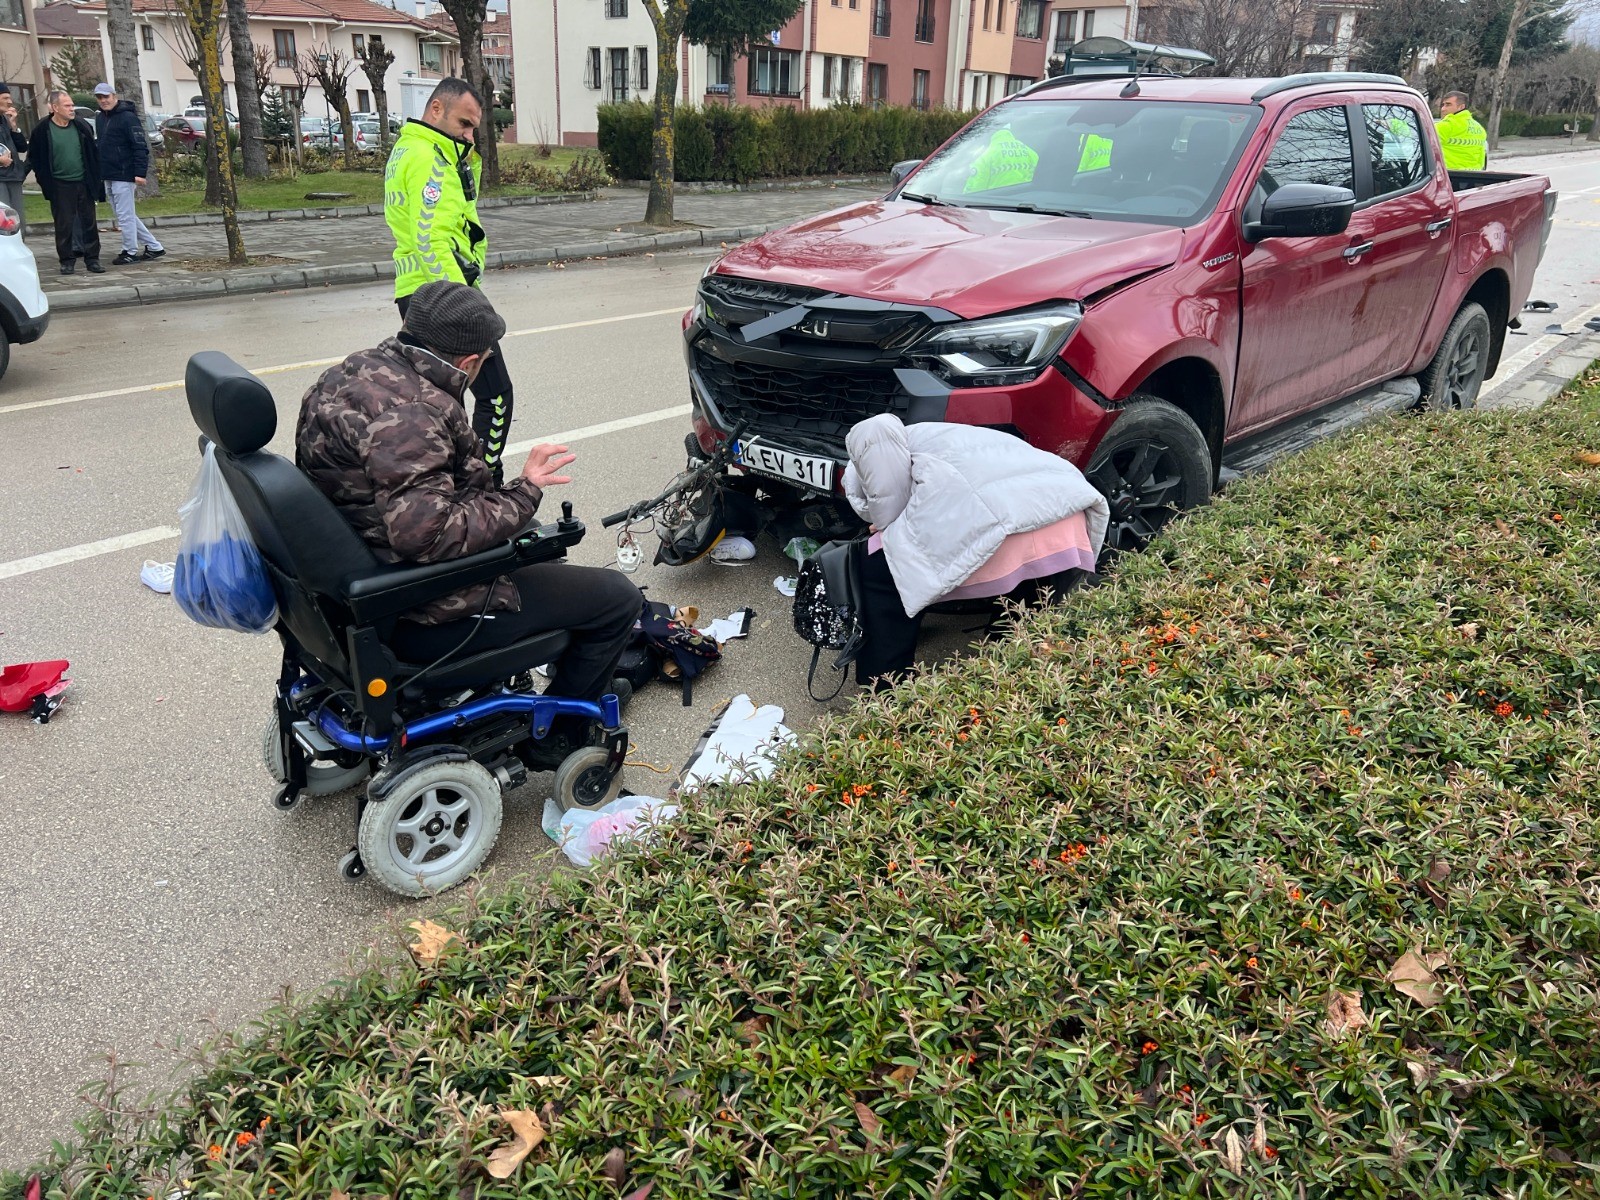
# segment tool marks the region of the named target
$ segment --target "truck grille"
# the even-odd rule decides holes
[[[855,424],[878,413],[890,412],[905,416],[909,402],[891,370],[859,367],[844,371],[823,371],[770,366],[746,361],[730,363],[697,346],[693,352],[694,363],[724,418],[733,423],[748,422],[752,430],[779,429],[807,435],[841,451],[845,433]]]

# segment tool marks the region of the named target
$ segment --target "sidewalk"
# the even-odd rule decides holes
[[[381,215],[346,215],[276,220],[253,218],[241,226],[247,253],[260,265],[234,269],[226,265],[226,245],[222,225],[164,226],[155,232],[169,253],[157,262],[120,267],[110,265],[121,244],[104,220],[101,226],[103,275],[90,275],[80,267],[73,276],[60,276],[51,239],[28,238],[54,312],[391,279],[393,240]],[[599,199],[587,202],[496,208],[481,213],[489,238],[489,268],[738,241],[831,208],[882,195],[882,188],[857,185],[777,191],[677,195],[674,215],[687,228],[657,232],[641,225],[647,195],[627,188],[604,189]]]

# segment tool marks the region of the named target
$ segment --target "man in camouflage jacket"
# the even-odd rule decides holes
[[[464,409],[462,396],[506,327],[482,292],[455,282],[433,282],[416,290],[400,333],[326,371],[305,396],[296,432],[296,461],[385,562],[433,563],[470,555],[502,543],[532,524],[545,487],[571,481],[559,471],[576,458],[564,446],[542,445],[533,448],[519,478],[497,487]],[[639,590],[616,572],[559,564],[536,564],[430,602],[403,619],[391,640],[397,653],[410,661],[431,662],[474,634],[464,653],[508,644],[542,631],[571,631],[574,641],[558,662],[551,694],[594,700],[611,688],[613,671],[643,606]]]

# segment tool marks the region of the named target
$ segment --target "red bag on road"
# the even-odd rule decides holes
[[[66,659],[10,665],[0,669],[0,711],[29,713],[42,723],[47,723],[50,715],[60,703],[60,697],[71,681],[63,677],[69,663]]]

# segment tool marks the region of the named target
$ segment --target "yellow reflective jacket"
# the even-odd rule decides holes
[[[396,299],[408,296],[424,283],[445,280],[476,285],[484,267],[488,244],[475,207],[482,161],[471,146],[415,119],[404,125],[389,156],[385,173],[385,217],[396,244],[394,252]]]
[[[974,165],[963,188],[964,193],[985,191],[1030,182],[1033,178],[1039,159],[1039,154],[1005,129],[996,132]]]
[[[1441,144],[1444,163],[1448,170],[1483,170],[1487,165],[1487,136],[1485,128],[1465,109],[1436,120],[1436,128]]]

